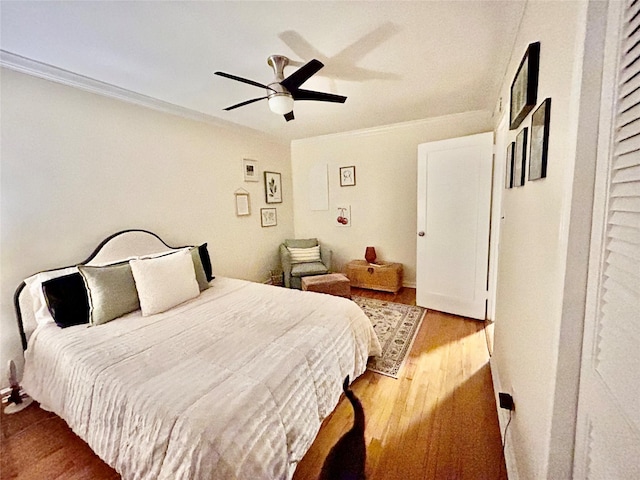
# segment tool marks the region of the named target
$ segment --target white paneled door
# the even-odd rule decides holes
[[[486,315],[491,190],[492,178],[493,134],[489,132],[475,135],[422,144],[418,148],[417,262],[416,303],[424,307],[477,319],[484,320]]]

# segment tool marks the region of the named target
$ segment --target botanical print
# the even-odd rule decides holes
[[[261,208],[261,227],[277,226],[277,216],[275,208]]]
[[[265,186],[265,191],[266,203],[282,203],[281,181],[281,177],[280,173],[272,172],[264,172]]]

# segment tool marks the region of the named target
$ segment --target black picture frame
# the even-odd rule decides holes
[[[340,167],[340,187],[351,186],[356,186],[356,177],[355,166],[349,166],[347,167]]]
[[[525,179],[525,170],[527,146],[528,127],[524,127],[518,134],[516,138],[514,153],[513,182],[512,181],[513,187],[519,187],[524,185]]]
[[[509,189],[513,187],[513,176],[514,158],[515,142],[511,142],[507,148],[506,156],[505,179],[505,189]]]
[[[268,204],[273,204],[282,203],[282,197],[281,174],[277,172],[273,172],[265,171],[264,174],[265,198],[265,202]]]
[[[551,103],[551,98],[546,98],[535,111],[532,116],[531,123],[530,147],[529,160],[529,173],[528,177],[530,181],[541,179],[547,177],[547,163],[549,136],[549,130]]]
[[[510,130],[517,129],[527,115],[535,106],[537,102],[537,96],[539,69],[540,53],[540,43],[536,42],[529,45],[525,54],[521,61],[517,71],[512,82],[510,92]]]

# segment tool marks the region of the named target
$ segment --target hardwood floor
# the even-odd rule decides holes
[[[397,380],[368,371],[354,382],[353,389],[362,401],[366,415],[366,436],[368,448],[367,470],[368,480],[418,479],[507,479],[489,364],[489,357],[483,323],[439,312],[428,311],[414,342],[411,352]],[[326,419],[312,447],[297,468],[294,480],[315,479],[330,448],[352,424],[352,408],[344,399],[330,417]],[[415,305],[415,289],[403,288],[397,296],[352,288],[354,294]]]
[[[506,479],[500,435],[488,361],[489,357],[483,323],[429,310],[418,333],[410,354],[397,380],[367,371],[352,386],[362,402],[366,411],[368,454],[367,471],[369,480],[420,479]],[[71,431],[63,420],[34,404],[16,415],[1,415],[2,425],[0,479],[119,479],[119,475],[92,453],[88,446]],[[352,424],[352,411],[348,402],[342,400],[332,415],[326,419],[313,445],[298,467],[294,480],[315,479],[330,448]],[[415,305],[415,289],[404,288],[396,295],[353,288],[352,294]]]

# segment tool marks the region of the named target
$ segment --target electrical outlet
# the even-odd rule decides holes
[[[515,407],[513,398],[510,394],[502,392],[499,392],[499,404],[500,408],[508,410],[515,410]]]

